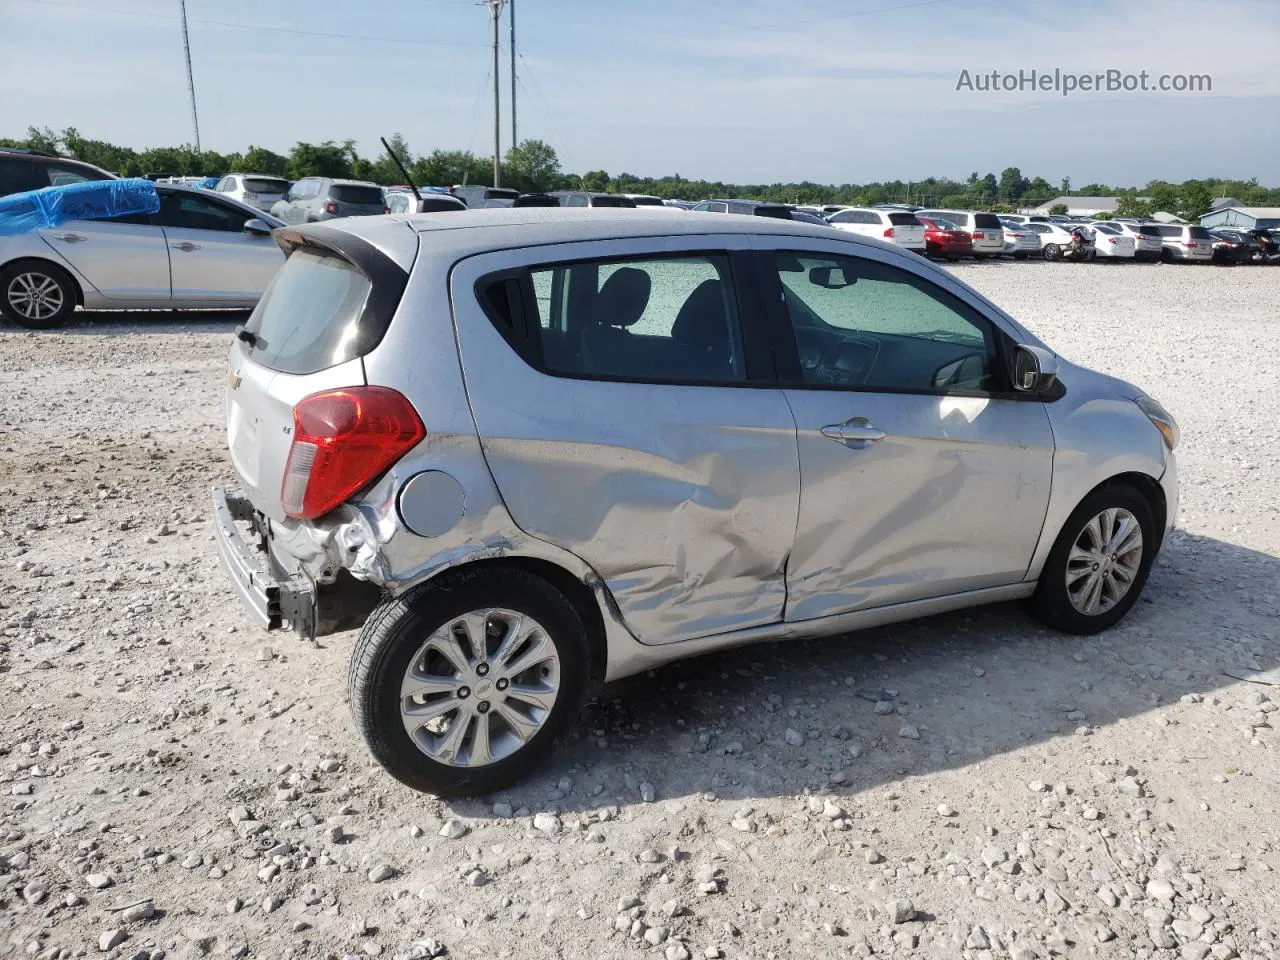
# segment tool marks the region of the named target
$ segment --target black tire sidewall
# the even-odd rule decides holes
[[[8,265],[0,272],[0,315],[16,325],[26,329],[39,330],[52,329],[62,326],[74,311],[77,297],[75,286],[65,271],[55,265],[36,261],[22,261]],[[26,273],[42,273],[58,285],[63,295],[63,306],[55,315],[43,320],[32,320],[22,317],[10,308],[7,297],[9,285],[16,276]]]
[[[1124,617],[1141,596],[1154,560],[1160,533],[1156,528],[1150,503],[1135,487],[1126,483],[1116,483],[1099,488],[1086,497],[1065,523],[1042,569],[1031,607],[1038,619],[1055,628],[1072,634],[1089,635],[1108,629]],[[1143,537],[1143,553],[1135,582],[1123,599],[1106,613],[1092,616],[1080,613],[1071,603],[1065,584],[1066,567],[1071,549],[1087,522],[1104,510],[1113,507],[1121,507],[1132,513],[1139,523]]]
[[[591,673],[590,650],[585,627],[571,603],[551,585],[526,571],[479,571],[422,585],[399,599],[388,601],[367,623],[352,655],[353,668],[349,680],[352,710],[373,756],[392,776],[409,787],[440,796],[488,793],[504,788],[528,775],[547,759],[581,710]],[[435,629],[460,614],[488,607],[502,607],[530,615],[544,627],[557,650],[560,662],[560,690],[549,718],[529,742],[510,756],[480,768],[451,767],[433,760],[416,747],[402,725],[398,696],[403,678],[415,653]],[[362,671],[358,662],[362,658],[369,660]]]

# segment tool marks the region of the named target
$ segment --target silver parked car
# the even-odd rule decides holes
[[[285,259],[270,233],[281,221],[242,203],[195,188],[159,183],[160,212],[95,220],[77,220],[0,239],[0,314],[26,328],[51,328],[65,323],[78,303],[88,309],[142,309],[253,308]]]
[[[268,211],[287,194],[291,183],[286,178],[257,174],[245,174],[237,173],[223,176],[213,190],[219,193],[261,210]]]
[[[271,213],[286,224],[302,224],[344,217],[378,215],[387,213],[382,187],[370,182],[319,177],[308,177],[295,182],[284,197],[272,205]]]
[[[231,347],[227,438],[241,490],[213,489],[218,550],[232,584],[261,624],[315,635],[362,624],[348,676],[354,718],[374,756],[401,782],[441,795],[492,791],[521,778],[548,755],[595,684],[726,646],[831,634],[998,601],[1024,599],[1045,624],[1089,635],[1115,624],[1136,602],[1177,511],[1176,424],[1139,388],[1065,361],[1005,312],[950,274],[891,244],[770,217],[675,217],[661,212],[533,210],[358,220],[276,233],[290,258]]]

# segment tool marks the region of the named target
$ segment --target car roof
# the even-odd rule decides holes
[[[39,164],[67,164],[91,169],[101,173],[112,179],[118,179],[117,175],[95,165],[86,162],[36,151],[31,151],[24,148],[14,148],[0,147],[0,156],[6,156],[18,158]]]
[[[902,248],[876,240],[838,233],[824,226],[783,219],[745,216],[672,217],[668,212],[643,208],[575,208],[521,207],[476,209],[444,213],[400,214],[332,220],[320,225],[325,230],[341,230],[366,240],[407,271],[411,268],[421,246],[422,253],[448,253],[456,259],[497,250],[548,245],[635,238],[737,234],[782,236],[863,243],[900,253]],[[312,228],[305,226],[292,229],[305,236]]]

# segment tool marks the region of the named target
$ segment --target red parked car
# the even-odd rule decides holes
[[[943,257],[954,260],[962,256],[971,256],[973,252],[972,236],[948,220],[917,217],[925,227],[926,257]]]

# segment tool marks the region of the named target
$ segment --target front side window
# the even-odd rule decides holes
[[[690,255],[664,258],[564,264],[530,270],[529,279],[537,316],[536,337],[543,370],[556,374],[594,378],[690,383],[733,383],[747,379],[742,338],[727,258],[714,255]]]
[[[998,388],[998,366],[994,330],[983,317],[944,290],[910,272],[865,259],[807,254],[775,254],[773,259],[787,316],[796,339],[802,381],[805,385],[919,392],[989,392]]]
[[[200,196],[183,193],[162,194],[160,214],[160,225],[164,227],[218,231],[241,231],[250,214]]]
[[[46,167],[49,177],[51,186],[64,186],[87,181],[100,179],[79,168],[49,163]]]

